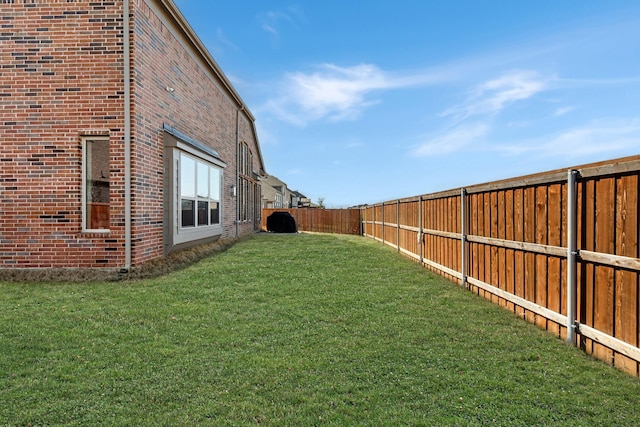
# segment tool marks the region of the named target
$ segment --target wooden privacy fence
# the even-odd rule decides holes
[[[582,348],[588,353],[634,375],[640,375],[640,289],[639,218],[640,156],[539,174],[362,207],[363,234],[393,247],[430,269],[511,310],[524,318]]]
[[[308,208],[296,208],[292,209],[278,208],[262,208],[262,230],[267,231],[267,219],[270,214],[274,212],[289,212],[294,218],[299,231],[321,232],[325,233],[344,234],[350,234],[361,235],[360,209],[330,209]]]

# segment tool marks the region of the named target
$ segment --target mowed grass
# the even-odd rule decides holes
[[[90,284],[0,284],[0,425],[240,425],[304,426],[481,425],[526,426],[543,425],[595,426],[640,425],[640,381],[589,357],[504,310],[428,272],[379,243],[359,237],[312,234],[259,235],[188,268],[154,280]]]

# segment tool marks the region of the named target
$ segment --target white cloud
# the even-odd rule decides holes
[[[322,71],[311,74],[296,73],[288,76],[288,80],[292,84],[290,93],[293,102],[297,104],[314,119],[328,115],[332,118],[344,118],[357,116],[359,110],[373,103],[364,99],[364,95],[368,92],[385,86],[385,81],[381,72],[375,67],[371,65],[360,65],[349,68],[342,68],[329,64],[325,64]]]
[[[342,67],[332,64],[322,64],[312,73],[296,72],[287,74],[279,87],[279,94],[267,102],[263,110],[267,111],[284,121],[303,126],[310,121],[325,119],[336,121],[345,120],[352,120],[358,118],[363,110],[380,102],[376,99],[367,99],[367,95],[374,91],[408,87],[432,83],[439,80],[439,76],[426,73],[419,75],[393,77],[371,64],[361,64],[349,67]]]
[[[353,141],[355,142],[350,142],[346,144],[344,148],[347,149],[353,149],[357,148],[362,147],[365,145],[363,142],[359,141]]]
[[[269,11],[258,16],[258,18],[261,23],[261,28],[268,33],[272,41],[276,43],[280,42],[280,30],[283,22],[290,26],[297,27],[299,22],[305,22],[304,14],[297,7],[291,7],[284,11]]]
[[[479,148],[479,143],[491,128],[492,119],[511,104],[520,101],[530,98],[547,88],[549,81],[536,72],[519,70],[505,73],[494,79],[488,80],[476,86],[471,95],[466,102],[449,108],[442,113],[442,117],[452,116],[456,125],[452,130],[432,138],[410,151],[413,155],[421,157],[444,155],[459,151],[474,143]],[[469,124],[464,124],[472,117],[480,117],[479,121]],[[518,122],[519,126],[526,126],[529,122]]]
[[[542,77],[539,73],[531,71],[523,71],[519,70],[509,72],[497,78],[481,84],[473,91],[469,99],[465,103],[449,108],[440,115],[445,116],[452,116],[459,121],[467,119],[469,117],[479,115],[491,115],[498,114],[509,105],[517,101],[528,99],[547,88],[549,79]]]
[[[555,110],[554,112],[554,116],[561,116],[566,114],[576,109],[576,107],[571,106],[567,106],[565,107],[561,107]]]
[[[225,46],[230,47],[235,50],[237,50],[238,46],[229,40],[223,32],[221,28],[219,26],[216,30],[216,38],[219,42]]]
[[[489,131],[489,125],[482,123],[478,123],[470,126],[460,126],[445,134],[430,139],[412,150],[411,154],[420,157],[426,157],[443,155],[452,153],[458,151],[479,140]]]
[[[564,78],[558,79],[558,82],[564,86],[570,87],[573,86],[577,87],[586,86],[599,86],[622,85],[635,84],[640,83],[640,77],[625,77],[617,78]]]
[[[261,28],[272,35],[277,37],[279,34],[277,29],[273,26],[267,23],[263,23]]]
[[[640,147],[640,118],[626,119],[602,120],[580,127],[573,128],[545,138],[538,138],[511,145],[494,146],[494,149],[513,155],[524,155],[538,157],[553,157],[560,156],[570,159],[578,159],[592,155],[609,153],[613,155],[620,153],[635,151]]]

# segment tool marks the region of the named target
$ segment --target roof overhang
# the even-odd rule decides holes
[[[261,175],[266,175],[263,158],[260,147],[257,131],[255,125],[255,118],[222,70],[198,36],[172,0],[146,0],[162,7],[180,30],[185,40],[189,43],[201,60],[220,84],[222,89],[226,92],[228,96],[235,104],[237,109],[245,115],[249,121],[256,144],[260,166]]]

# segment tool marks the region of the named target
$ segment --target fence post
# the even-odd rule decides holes
[[[467,262],[466,257],[466,233],[467,235],[466,226],[466,192],[465,188],[461,188],[460,195],[460,199],[461,211],[460,211],[461,229],[461,286],[466,287],[467,278],[466,273],[466,266]]]
[[[398,199],[397,201],[396,218],[397,233],[396,240],[397,252],[400,252],[400,200]]]
[[[382,215],[381,224],[382,222],[381,229],[381,237],[382,243],[384,246],[385,242],[385,208],[384,210],[385,204],[386,203],[382,202]]]
[[[376,220],[375,203],[372,207],[373,210],[372,215],[373,216],[371,230],[371,237],[375,240],[376,235],[375,228],[376,224]]]
[[[418,215],[418,233],[417,238],[419,246],[419,261],[422,266],[423,260],[423,230],[422,226],[423,224],[423,220],[422,195],[419,196]]]
[[[348,234],[349,228],[348,223],[349,225],[349,211],[345,210],[344,209],[344,218],[342,223],[341,232],[343,234]],[[343,216],[342,214],[343,212],[339,212],[341,213],[341,217]]]
[[[576,280],[577,258],[578,254],[577,247],[577,190],[577,180],[579,176],[579,172],[575,170],[568,170],[567,189],[567,207],[567,326],[567,342],[571,344],[575,344],[576,321]]]

